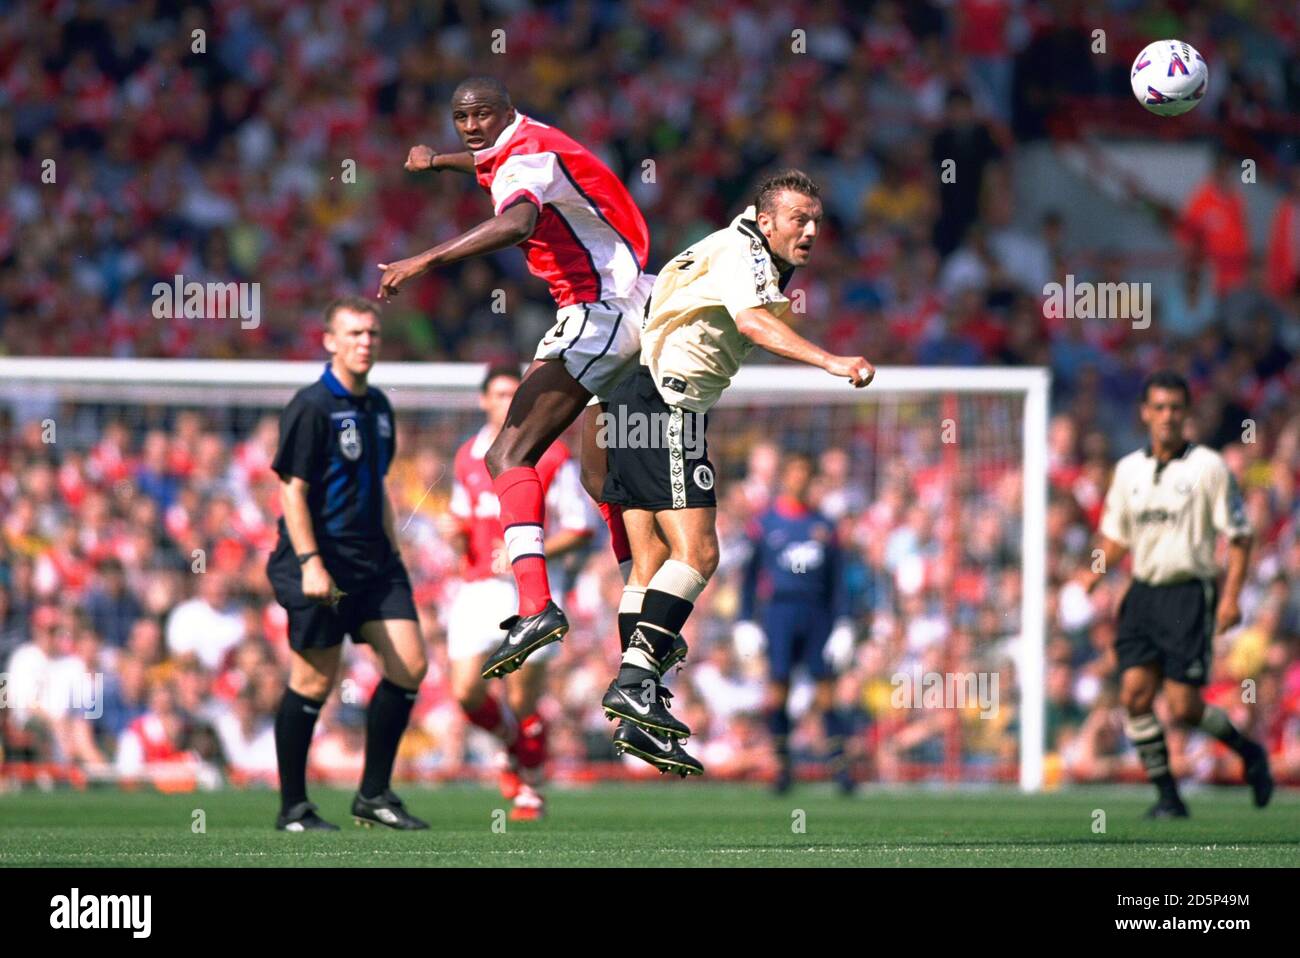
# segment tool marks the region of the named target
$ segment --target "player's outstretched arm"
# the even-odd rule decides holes
[[[837,377],[847,378],[856,389],[868,385],[874,377],[875,367],[862,356],[837,356],[829,353],[798,334],[769,311],[760,307],[752,307],[741,311],[734,317],[738,331],[756,344],[775,354],[820,368]]]
[[[424,144],[410,148],[404,168],[412,172],[450,170],[470,174],[474,172],[473,154],[464,151],[455,153],[440,154]]]
[[[384,271],[377,297],[385,299],[397,293],[401,285],[434,267],[446,265],[515,245],[530,237],[537,223],[538,209],[532,202],[519,202],[499,214],[464,233],[413,257],[377,266]]]

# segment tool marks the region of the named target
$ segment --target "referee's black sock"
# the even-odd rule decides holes
[[[307,799],[305,778],[308,755],[315,724],[324,702],[309,699],[286,687],[276,716],[274,729],[283,813]]]
[[[362,797],[372,799],[380,796],[389,788],[394,761],[401,738],[407,726],[412,708],[419,692],[406,689],[384,678],[374,692],[368,708],[365,764],[360,790]]]
[[[1161,798],[1179,799],[1176,783],[1170,771],[1167,745],[1163,728],[1153,713],[1137,716],[1130,716],[1126,719],[1125,728],[1126,734],[1138,752],[1149,779],[1157,788]]]

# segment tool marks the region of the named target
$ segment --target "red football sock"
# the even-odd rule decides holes
[[[522,466],[506,470],[492,481],[500,504],[500,521],[519,594],[519,615],[524,616],[532,615],[544,609],[551,597],[542,544],[542,527],[544,512],[544,493],[540,479],[534,467]]]
[[[609,530],[611,547],[617,562],[622,563],[631,559],[631,551],[626,529],[622,516],[622,506],[603,502],[598,502],[598,509]]]
[[[492,733],[496,733],[502,723],[502,711],[497,701],[492,695],[487,695],[482,702],[473,710],[462,707],[462,711],[471,723]]]
[[[511,750],[517,759],[521,769],[533,769],[542,766],[546,758],[546,730],[543,718],[535,712],[530,714],[520,722],[519,733]]]

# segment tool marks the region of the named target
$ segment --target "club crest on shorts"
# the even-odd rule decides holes
[[[714,477],[711,469],[707,465],[701,464],[695,468],[693,475],[693,482],[701,489],[707,491],[712,489],[714,484]]]
[[[341,454],[350,461],[357,461],[362,456],[362,443],[359,430],[355,419],[348,418],[343,420],[340,425],[339,440],[339,446]]]

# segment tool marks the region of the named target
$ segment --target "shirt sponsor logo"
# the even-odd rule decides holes
[[[1179,513],[1161,508],[1143,510],[1137,514],[1136,520],[1139,525],[1156,524],[1161,524],[1173,522],[1177,520]]]

